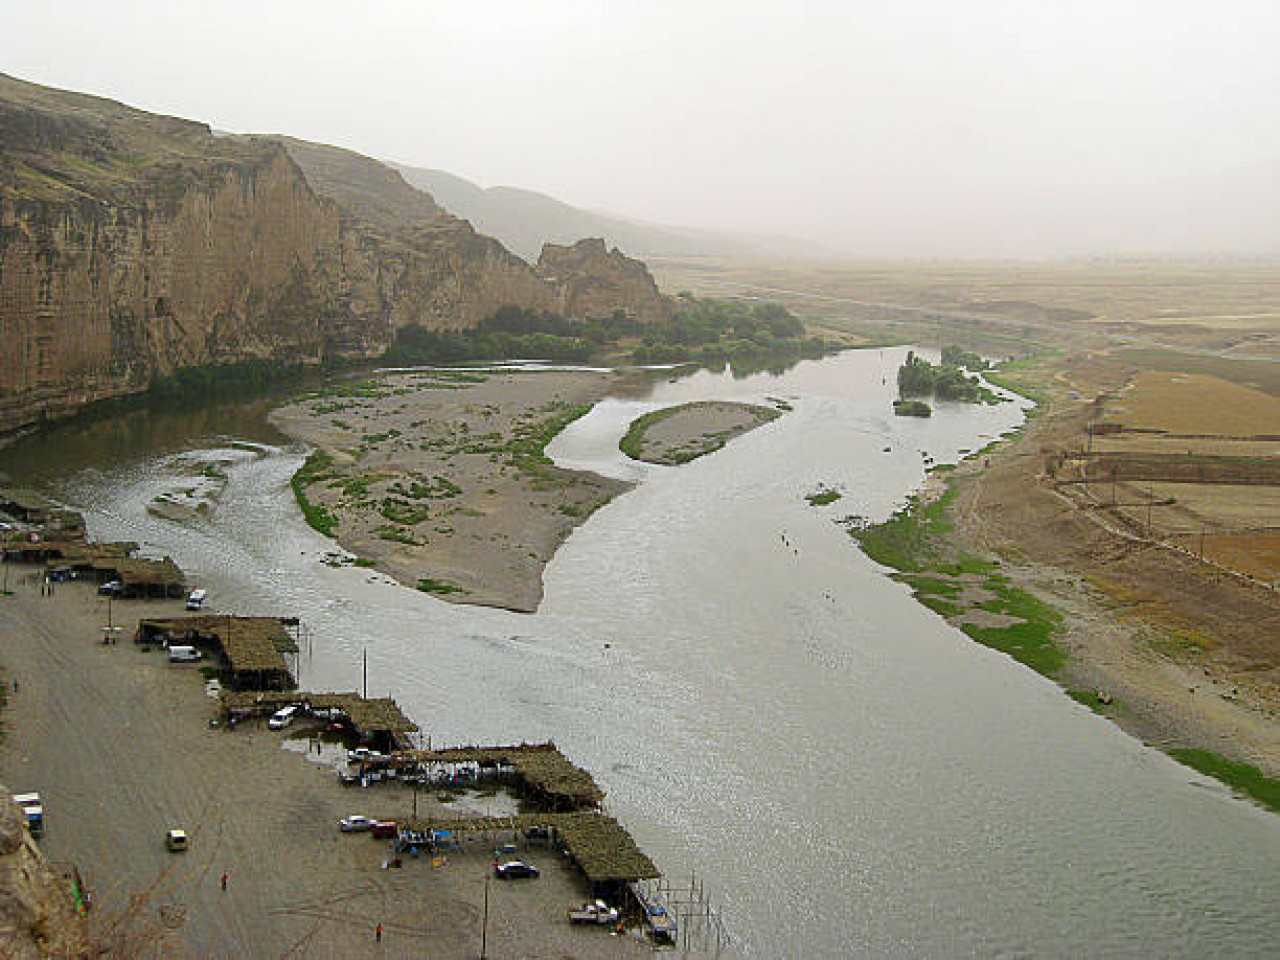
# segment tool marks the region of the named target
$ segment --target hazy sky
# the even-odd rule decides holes
[[[90,92],[240,132],[280,132],[346,146],[370,155],[453,172],[485,185],[508,184],[542,190],[568,202],[652,220],[807,237],[859,255],[985,256],[1184,251],[1280,251],[1280,0],[1108,0],[907,0],[755,3],[748,0],[467,2],[80,2],[5,0],[0,38],[0,71],[45,84]]]

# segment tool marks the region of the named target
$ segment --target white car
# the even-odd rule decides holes
[[[339,821],[339,827],[342,832],[359,832],[372,830],[376,822],[374,819],[359,815],[352,815]]]
[[[348,762],[353,763],[364,762],[381,759],[383,755],[379,752],[366,747],[360,747],[349,751],[347,756]]]
[[[275,712],[268,721],[267,725],[269,729],[274,730],[283,729],[291,724],[300,708],[298,705],[292,705],[283,708]]]

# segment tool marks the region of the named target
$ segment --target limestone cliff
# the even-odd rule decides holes
[[[669,318],[671,309],[668,301],[661,296],[651,274],[642,262],[627,257],[617,249],[608,249],[602,238],[582,239],[570,246],[545,243],[537,264],[538,274],[557,291],[556,310],[564,316],[608,317],[615,309],[622,309],[643,323]]]
[[[399,326],[413,321],[440,329],[472,326],[504,304],[568,310],[573,315],[607,314],[620,307],[645,317],[661,315],[666,301],[632,303],[630,296],[656,297],[656,287],[608,280],[623,262],[583,256],[581,268],[610,270],[592,281],[563,264],[555,281],[448,213],[385,166],[348,151],[279,138],[215,136],[205,124],[145,113],[111,101],[32,85],[0,75],[0,343],[0,438],[93,401],[144,390],[155,376],[181,367],[263,357],[316,364],[332,356],[377,356]]]

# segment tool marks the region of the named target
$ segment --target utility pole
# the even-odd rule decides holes
[[[480,960],[487,960],[487,925],[489,909],[489,889],[490,879],[489,874],[486,869],[485,879],[483,909],[482,930],[482,939]]]

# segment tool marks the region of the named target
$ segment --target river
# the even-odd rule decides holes
[[[307,689],[358,689],[366,650],[370,695],[392,695],[438,744],[553,739],[608,790],[607,805],[676,884],[696,875],[733,934],[733,953],[747,957],[1271,957],[1280,954],[1280,819],[1130,737],[1065,696],[1054,684],[949,627],[863,556],[835,520],[849,514],[881,520],[923,481],[925,454],[946,463],[1020,423],[1019,406],[940,405],[931,419],[896,418],[889,409],[900,348],[847,353],[744,379],[706,372],[602,402],[548,448],[556,462],[641,481],[575,531],[545,572],[545,600],[536,615],[450,605],[359,568],[331,568],[318,561],[334,545],[303,524],[287,485],[303,454],[244,411],[200,425],[137,427],[130,449],[105,450],[100,427],[58,432],[9,453],[0,466],[86,511],[95,538],[139,540],[148,553],[172,555],[225,612],[299,614],[314,638],[300,670]],[[784,398],[795,409],[708,457],[674,469],[632,463],[615,449],[626,422],[647,409],[687,400]],[[190,462],[214,455],[233,461],[217,507],[209,517],[179,525],[146,513],[151,498],[189,482]],[[818,509],[803,500],[823,483],[843,490],[843,499]],[[231,436],[262,444],[255,450],[229,446]]]

